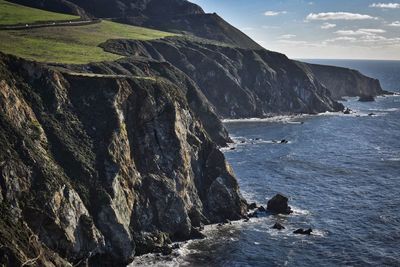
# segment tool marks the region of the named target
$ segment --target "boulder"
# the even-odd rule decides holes
[[[350,114],[351,114],[351,109],[347,108],[342,112],[347,115]]]
[[[290,207],[288,205],[288,198],[280,194],[278,194],[268,201],[267,206],[267,210],[273,213],[278,214],[288,214],[292,213],[292,211]]]

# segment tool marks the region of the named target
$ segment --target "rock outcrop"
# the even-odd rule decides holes
[[[239,219],[247,212],[247,205],[240,194],[236,180],[218,147],[229,140],[223,127],[194,83],[180,71],[168,64],[155,62],[131,60],[87,66],[49,66],[0,55],[0,209],[0,264],[14,266],[29,263],[38,266],[64,266],[87,263],[91,266],[124,266],[136,254],[162,250],[170,241],[187,239],[203,224]],[[152,75],[145,76],[139,70],[150,65]]]
[[[339,100],[346,96],[354,97],[367,95],[374,96],[390,93],[382,89],[379,80],[368,77],[360,73],[359,71],[341,67],[322,65],[303,63],[297,62],[297,64],[303,68],[306,72],[313,73],[318,80],[329,90],[334,100]]]
[[[268,201],[267,206],[267,210],[273,213],[278,214],[290,214],[293,212],[288,204],[288,198],[280,194],[278,194],[276,195]]]

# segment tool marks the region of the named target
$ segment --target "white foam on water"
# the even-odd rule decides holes
[[[387,109],[383,108],[384,109],[376,108],[372,108],[367,110],[369,110],[369,111],[384,112],[392,112],[399,111],[400,109],[398,108],[385,108]]]
[[[310,215],[311,213],[310,211],[306,210],[296,207],[291,206],[293,213],[293,215]]]
[[[298,115],[282,115],[274,116],[263,118],[253,118],[233,119],[226,119],[222,120],[223,123],[227,123],[244,122],[275,122],[292,123],[296,123],[301,124],[301,122],[297,122],[293,120],[303,118],[309,116],[308,114],[300,114]]]
[[[328,233],[328,232],[323,230],[317,229],[313,229],[312,235],[314,236],[321,237],[326,237]]]

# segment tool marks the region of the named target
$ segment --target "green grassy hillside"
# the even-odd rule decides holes
[[[0,1],[0,25],[8,25],[24,23],[32,23],[42,21],[72,20],[77,19],[80,17],[71,15],[55,13],[23,6],[1,0]]]
[[[101,48],[97,46],[109,39],[124,39],[147,40],[156,39],[175,35],[171,33],[153,30],[146,28],[138,27],[116,23],[109,21],[101,21],[100,23],[82,26],[70,26],[50,27],[21,30],[0,30],[0,51],[9,54],[41,62],[81,64],[109,60],[116,60],[122,56],[106,52]],[[44,21],[50,18],[43,15],[43,10],[29,8],[30,12],[29,18]],[[12,10],[14,18],[14,23],[23,21],[15,18],[24,18],[26,13],[25,7],[20,6]],[[0,16],[0,24],[10,24],[10,20],[9,16]],[[52,13],[60,16],[59,18],[65,18],[63,14]],[[0,4],[5,2],[0,0]],[[4,10],[0,10],[1,15]]]

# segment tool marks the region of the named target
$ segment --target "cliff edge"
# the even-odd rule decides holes
[[[218,147],[229,140],[223,127],[196,86],[180,71],[168,64],[145,61],[128,61],[98,65],[95,72],[79,72],[66,66],[48,66],[0,54],[0,138],[2,145],[0,152],[0,244],[0,263],[10,267],[29,263],[36,266],[72,266],[88,264],[92,266],[124,266],[136,255],[151,252],[159,252],[167,249],[171,241],[188,239],[204,224],[240,219],[247,209],[234,176]],[[112,68],[123,70],[127,63],[136,66],[136,72],[114,74],[107,71]],[[153,71],[152,75],[140,76],[140,69],[145,65]],[[205,123],[215,126],[206,130]],[[75,66],[87,70],[89,66]],[[162,77],[155,72],[164,73]]]

